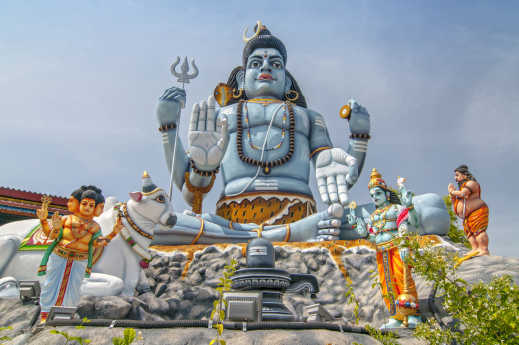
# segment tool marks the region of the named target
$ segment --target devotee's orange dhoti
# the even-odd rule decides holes
[[[464,231],[467,237],[473,236],[477,236],[481,233],[487,230],[488,224],[489,212],[489,208],[486,206],[484,206],[470,213],[463,221]]]
[[[401,258],[398,247],[392,245],[391,241],[381,244],[377,244],[377,264],[382,293],[383,298],[390,315],[393,318],[402,321],[404,320],[404,316],[397,312],[395,301],[398,296],[403,293],[404,287],[404,263]],[[413,296],[418,300],[415,284],[411,275],[409,272],[407,286],[408,286],[409,294]],[[417,315],[416,313],[412,315]]]

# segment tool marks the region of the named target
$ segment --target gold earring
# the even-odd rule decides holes
[[[299,98],[299,93],[297,91],[293,90],[289,90],[289,91],[285,93],[285,98],[289,101],[294,102],[298,100]]]
[[[238,92],[239,93],[236,93],[236,89],[233,89],[233,91],[232,95],[234,99],[238,99],[242,97],[243,93],[243,89],[239,89]]]

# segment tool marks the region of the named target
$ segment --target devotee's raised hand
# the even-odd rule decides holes
[[[175,87],[170,87],[172,88],[167,89],[159,99],[159,103],[156,111],[159,122],[161,126],[167,125],[172,123],[177,124],[180,116],[180,109],[184,107],[186,100],[186,94],[184,89],[179,88]]]
[[[450,195],[455,189],[454,185],[451,183],[449,183],[448,187],[448,191]]]
[[[190,158],[195,162],[197,169],[208,171],[215,170],[219,165],[225,153],[229,139],[227,120],[226,116],[222,115],[216,119],[215,102],[215,98],[211,94],[207,101],[203,101],[193,106],[188,134],[188,141],[189,145],[188,150]]]
[[[322,201],[327,204],[340,203],[343,207],[347,206],[349,200],[347,183],[351,185],[357,174],[356,162],[355,158],[349,155],[343,150],[339,148],[333,148],[320,152],[316,160],[316,174],[317,182]]]
[[[397,185],[400,191],[400,197],[403,205],[407,207],[411,207],[413,205],[412,201],[413,197],[413,193],[409,191],[406,190],[404,183],[406,179],[407,178],[399,177],[397,179]]]

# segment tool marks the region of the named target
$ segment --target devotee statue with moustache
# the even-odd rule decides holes
[[[489,255],[488,244],[489,240],[486,231],[488,226],[489,214],[489,209],[485,202],[481,199],[481,186],[470,172],[467,165],[461,165],[454,170],[455,174],[455,179],[458,184],[459,189],[457,191],[453,184],[448,184],[448,190],[455,214],[462,219],[465,234],[472,248],[462,260],[470,259],[472,257]]]

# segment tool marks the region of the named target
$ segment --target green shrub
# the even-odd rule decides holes
[[[447,344],[453,341],[463,345],[478,345],[501,344],[512,345],[519,344],[519,288],[509,275],[495,277],[488,283],[481,282],[470,284],[456,276],[455,259],[455,254],[446,252],[444,248],[438,247],[426,247],[421,250],[416,236],[405,239],[402,243],[403,247],[409,247],[412,253],[406,261],[413,266],[414,273],[434,283],[443,295],[443,309],[453,318],[455,325],[453,329],[443,329],[434,320],[430,320],[418,326],[414,335],[427,341],[433,345]]]
[[[231,288],[232,281],[231,278],[234,274],[237,268],[238,263],[235,258],[232,258],[230,265],[224,266],[224,271],[223,273],[224,277],[220,278],[220,282],[218,284],[217,291],[219,296],[217,300],[214,301],[213,306],[213,310],[210,317],[210,320],[216,319],[216,323],[212,325],[217,331],[216,338],[212,339],[209,345],[226,345],[225,340],[219,338],[222,336],[224,327],[223,322],[225,318],[225,310],[227,306],[227,302],[223,298],[224,292],[229,291]]]

